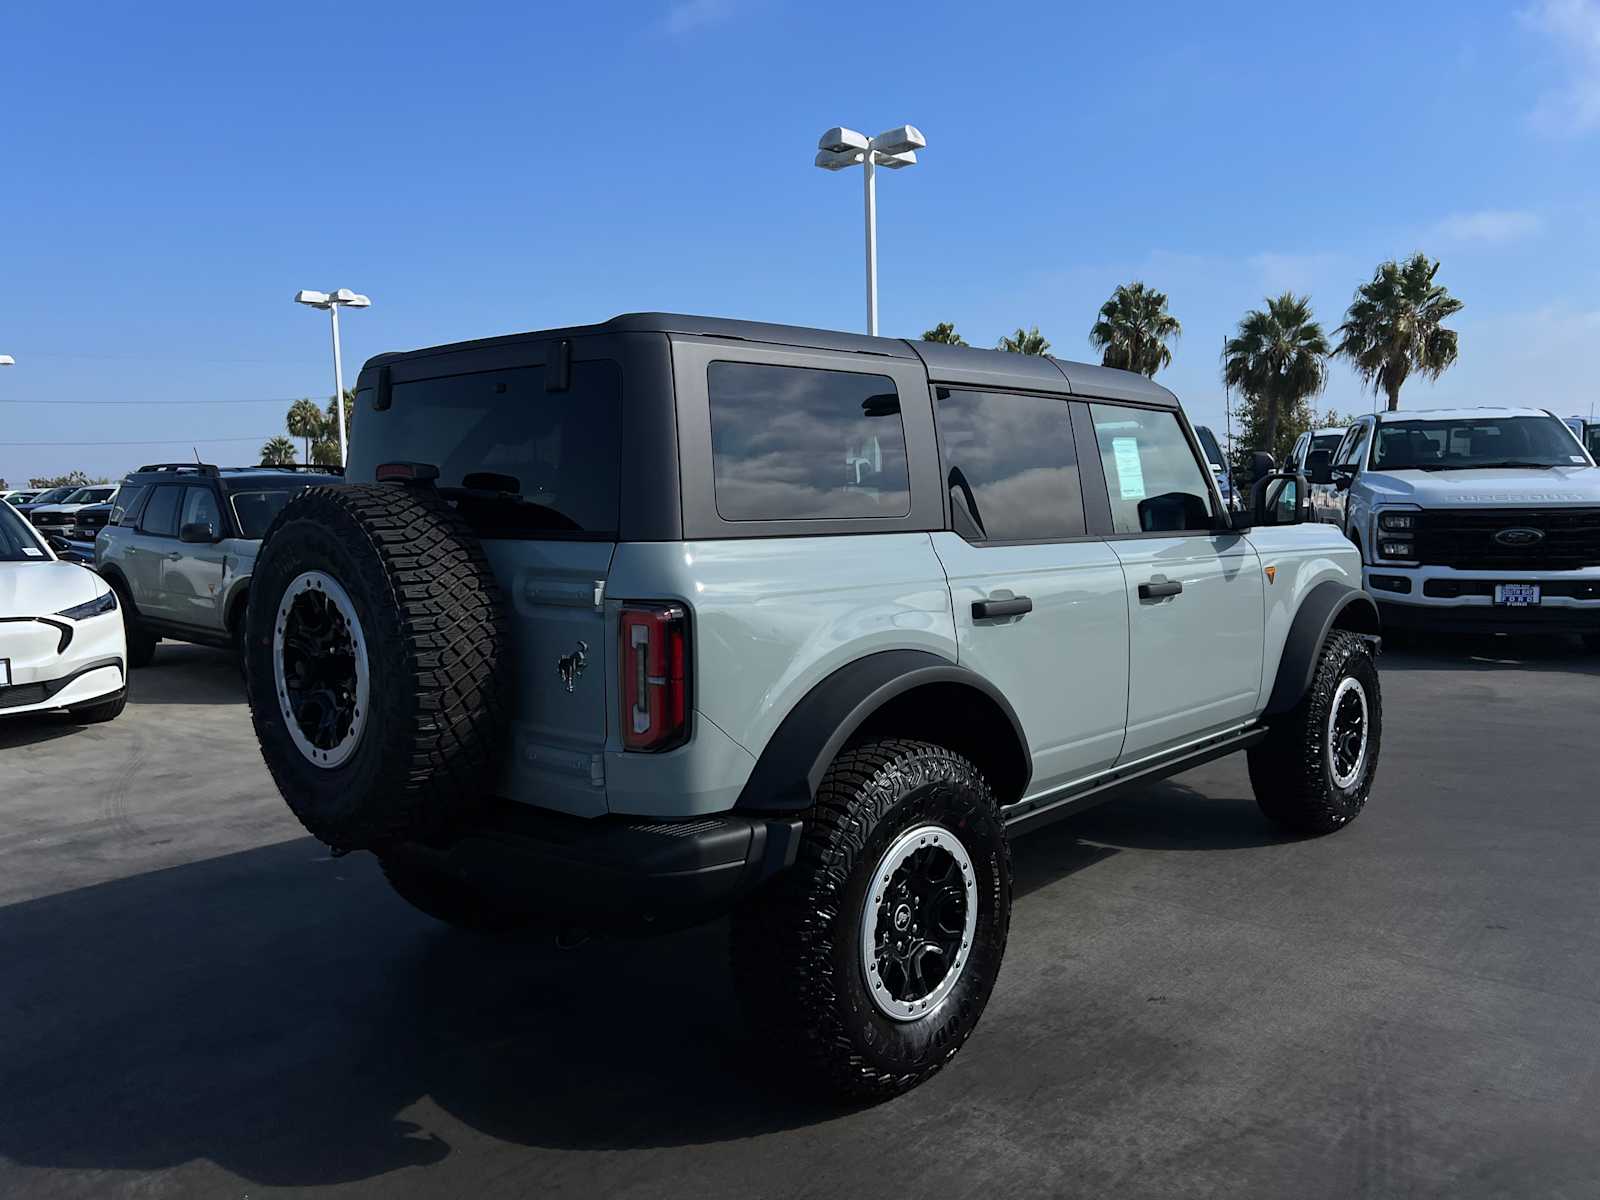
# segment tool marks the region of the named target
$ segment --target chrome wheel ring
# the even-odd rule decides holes
[[[356,752],[367,720],[370,685],[366,640],[350,596],[336,580],[322,571],[309,571],[297,576],[286,588],[274,617],[272,656],[274,686],[285,725],[296,748],[311,764],[328,770],[341,766]]]
[[[860,962],[867,991],[880,1011],[897,1022],[923,1018],[947,998],[957,984],[970,957],[977,921],[977,880],[972,860],[956,836],[940,825],[921,824],[898,836],[875,865],[863,906],[860,933]]]
[[[1331,774],[1337,788],[1349,788],[1360,778],[1367,754],[1370,726],[1370,716],[1367,697],[1363,686],[1356,678],[1347,676],[1340,681],[1330,705],[1326,733]]]

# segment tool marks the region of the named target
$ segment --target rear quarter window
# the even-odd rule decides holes
[[[895,381],[883,375],[763,364],[721,361],[708,364],[707,372],[715,498],[718,515],[725,520],[851,519],[906,516],[911,510],[905,434]]]

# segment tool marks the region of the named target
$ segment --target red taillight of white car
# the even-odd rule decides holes
[[[622,698],[621,731],[625,750],[656,753],[674,748],[689,740],[690,674],[688,615],[680,604],[628,602],[621,606],[619,626],[620,689]]]

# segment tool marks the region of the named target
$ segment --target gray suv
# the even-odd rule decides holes
[[[263,755],[290,808],[335,851],[370,850],[405,900],[458,926],[503,930],[550,918],[635,930],[662,929],[730,913],[734,976],[751,1021],[775,1056],[847,1095],[884,1096],[916,1085],[950,1060],[976,1026],[1000,969],[1012,907],[1009,839],[1116,793],[1242,750],[1265,817],[1305,835],[1336,831],[1362,811],[1377,769],[1382,723],[1375,604],[1362,592],[1360,555],[1335,528],[1306,522],[1305,480],[1276,474],[1258,481],[1251,512],[1229,513],[1177,398],[1141,376],[1055,359],[722,319],[643,313],[588,325],[375,357],[359,375],[349,483],[311,488],[283,507],[259,552],[246,621],[247,694]]]
[[[275,517],[292,497],[311,485],[338,483],[343,475],[338,468],[269,466],[221,468],[204,463],[150,464],[129,475],[116,495],[108,517],[93,542],[94,567],[115,588],[122,603],[131,666],[148,666],[161,637],[236,649],[242,636],[245,605],[259,541]]]

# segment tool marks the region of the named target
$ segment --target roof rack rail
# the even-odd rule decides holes
[[[236,470],[252,470],[269,469],[293,471],[304,471],[317,473],[342,475],[346,472],[344,466],[336,465],[295,463],[288,464],[261,463],[253,466],[230,468]]]
[[[132,474],[162,472],[180,473],[187,472],[212,477],[216,477],[219,473],[218,467],[212,464],[189,462],[179,463],[164,463],[148,464],[140,467]]]

